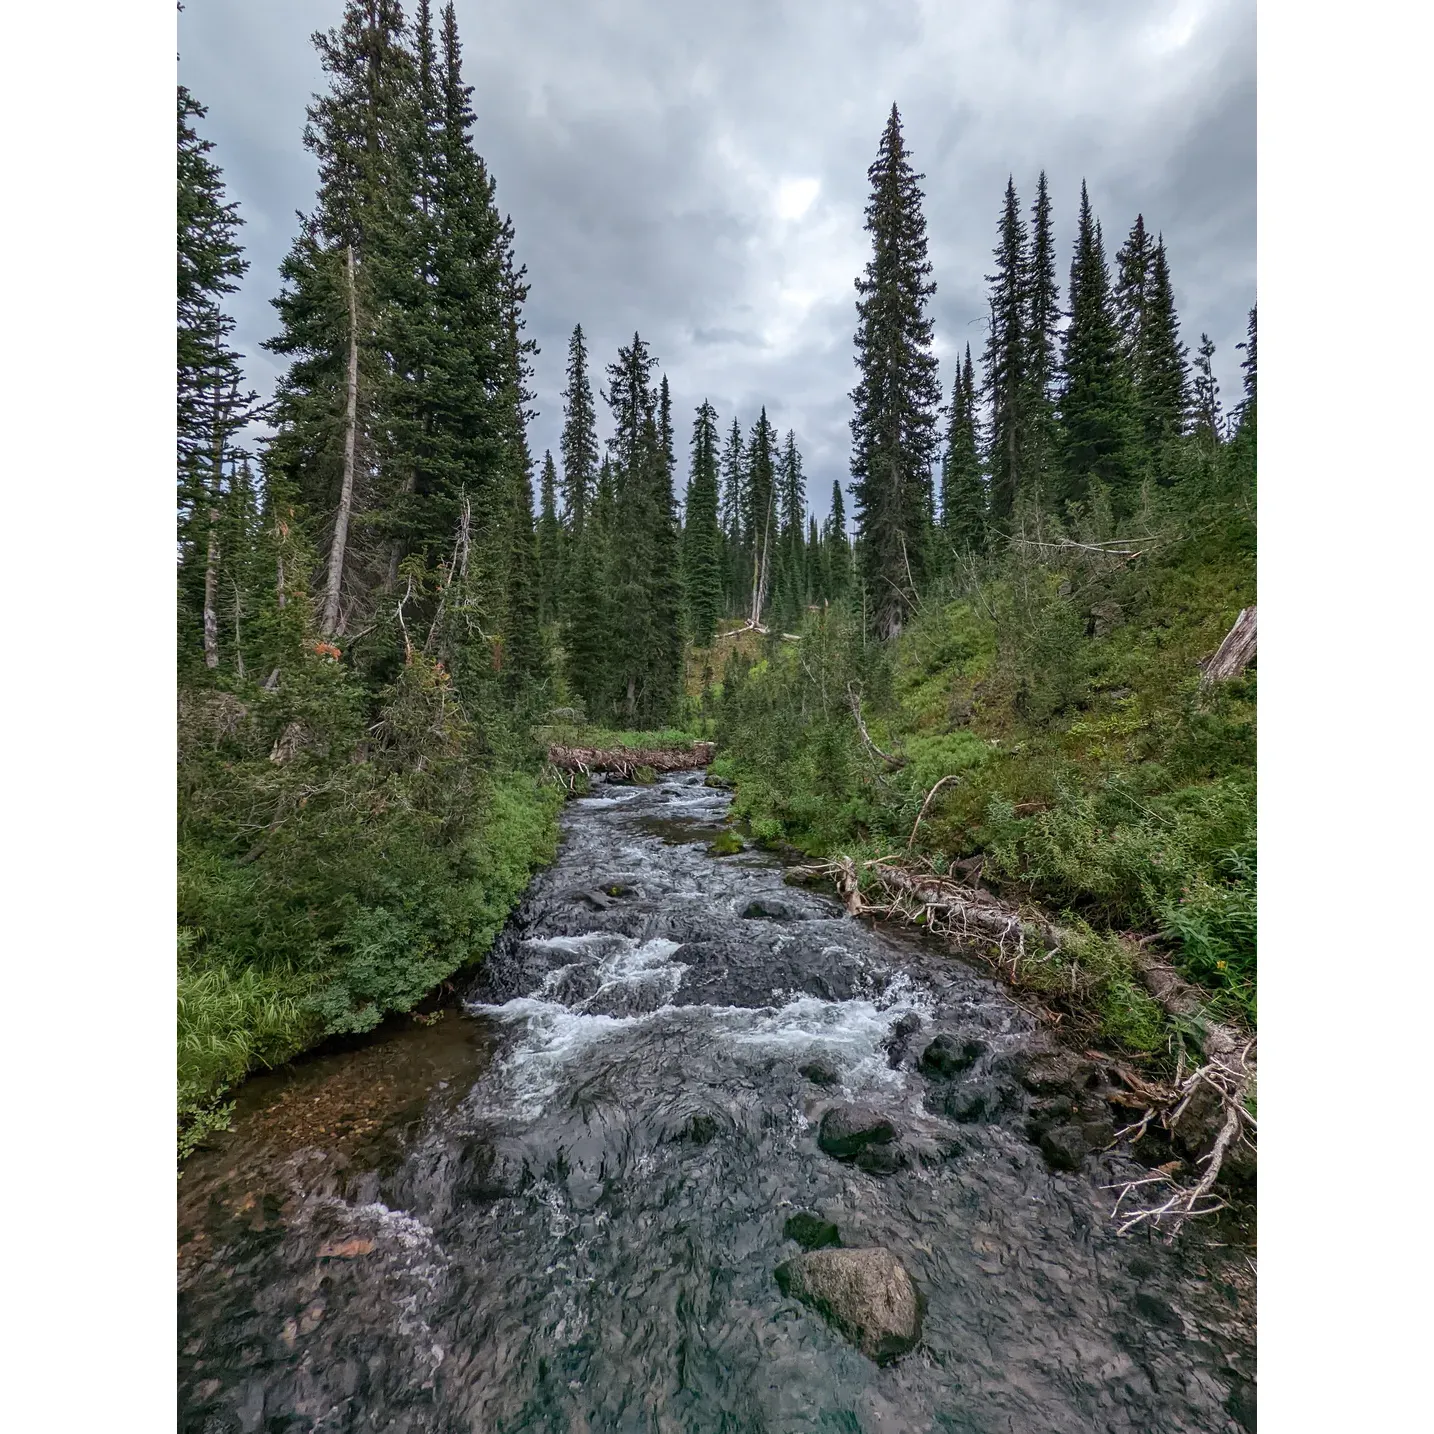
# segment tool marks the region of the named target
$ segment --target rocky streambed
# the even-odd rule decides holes
[[[828,895],[786,886],[776,857],[719,841],[727,799],[689,771],[648,786],[601,785],[568,806],[559,860],[535,880],[459,1016],[311,1065],[248,1095],[234,1134],[189,1165],[181,1186],[180,1407],[184,1431],[606,1431],[1235,1431],[1254,1428],[1253,1303],[1249,1260],[1214,1227],[1189,1227],[1176,1243],[1115,1233],[1110,1188],[1150,1172],[1111,1139],[1125,1117],[1099,1063],[1052,1048],[1008,994],[973,968],[852,920]]]

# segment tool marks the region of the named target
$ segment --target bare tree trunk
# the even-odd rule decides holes
[[[1255,657],[1257,634],[1257,608],[1253,606],[1241,610],[1233,626],[1214,655],[1205,665],[1201,686],[1207,686],[1215,681],[1228,679],[1240,675]]]
[[[210,670],[217,668],[219,661],[217,637],[217,597],[220,556],[219,530],[224,442],[223,405],[220,385],[216,379],[214,391],[210,489],[209,525],[203,611],[203,642],[205,663]]]
[[[287,598],[285,580],[285,569],[282,543],[288,534],[288,527],[275,515],[274,519],[276,543],[276,599],[278,609],[282,611],[286,606]]]
[[[343,474],[340,499],[330,551],[324,605],[321,625],[326,636],[333,636],[338,627],[340,599],[347,535],[353,500],[358,396],[358,321],[354,256],[353,245],[348,245],[346,259],[346,284],[349,314],[349,344],[344,438]]]
[[[245,676],[245,668],[242,653],[241,624],[241,610],[242,606],[241,595],[237,580],[231,579],[234,593],[234,619],[235,663],[237,676],[242,680]]]
[[[769,542],[772,511],[775,501],[775,487],[765,516],[763,535],[759,548],[754,554],[754,571],[751,625],[755,628],[760,627],[763,606],[764,608],[769,568]]]

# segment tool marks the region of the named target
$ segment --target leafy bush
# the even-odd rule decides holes
[[[325,1036],[371,1029],[389,1012],[408,1010],[440,982],[487,951],[535,867],[553,855],[560,791],[539,781],[531,749],[526,770],[511,765],[516,739],[489,716],[479,729],[457,705],[442,665],[417,655],[397,672],[371,713],[358,682],[339,663],[317,656],[292,673],[281,689],[192,698],[181,715],[179,909],[181,931],[179,1049],[181,1122],[189,1127],[251,1068],[278,1063]]]

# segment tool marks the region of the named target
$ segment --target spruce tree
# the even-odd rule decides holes
[[[494,523],[501,510],[506,447],[500,395],[505,391],[505,232],[495,204],[493,180],[471,144],[471,87],[463,82],[461,44],[452,3],[442,11],[439,51],[436,61],[425,61],[420,48],[419,74],[434,67],[436,79],[420,85],[420,93],[437,90],[422,106],[433,134],[426,146],[434,172],[423,181],[421,206],[429,212],[418,228],[426,243],[413,302],[425,319],[414,378],[417,388],[412,495],[400,536],[432,562],[449,549],[466,503],[479,531]],[[490,573],[477,574],[473,592],[494,587]]]
[[[980,446],[974,371],[969,343],[962,364],[958,364],[954,378],[948,433],[942,469],[942,524],[946,543],[954,554],[981,552],[986,544],[988,518],[986,488],[981,469]]]
[[[177,101],[177,474],[179,566],[178,583],[179,649],[183,666],[202,660],[211,669],[220,665],[217,605],[221,563],[234,554],[231,535],[220,532],[227,487],[225,473],[234,469],[233,439],[252,413],[255,395],[242,392],[240,361],[229,341],[235,323],[225,310],[224,296],[233,292],[247,268],[237,236],[241,222],[236,203],[227,200],[221,171],[209,158],[213,143],[199,138],[191,122],[206,113],[181,85]]]
[[[823,545],[827,554],[824,569],[827,586],[825,595],[831,599],[845,595],[850,585],[852,557],[847,531],[844,497],[840,481],[833,480],[830,511],[823,530]]]
[[[807,530],[804,548],[802,603],[806,607],[818,602],[825,596],[827,584],[824,565],[824,553],[820,530],[815,513],[808,513]]]
[[[1158,238],[1151,258],[1149,286],[1138,361],[1139,383],[1139,422],[1144,450],[1156,465],[1157,475],[1163,478],[1165,445],[1180,437],[1186,429],[1189,404],[1187,348],[1181,343],[1166,252],[1162,238]]]
[[[1240,365],[1243,376],[1242,385],[1243,397],[1238,409],[1238,431],[1253,430],[1256,418],[1257,380],[1257,306],[1252,306],[1248,315],[1246,340],[1236,346],[1246,354]]]
[[[769,598],[778,558],[781,519],[776,467],[776,435],[768,419],[764,405],[749,437],[747,448],[746,508],[743,524],[744,548],[750,565],[745,596],[750,616],[759,621]]]
[[[1070,323],[1064,335],[1063,360],[1064,387],[1060,404],[1063,481],[1062,497],[1068,502],[1089,502],[1097,484],[1109,493],[1116,508],[1128,506],[1134,495],[1136,443],[1134,403],[1122,354],[1100,228],[1093,216],[1086,187],[1083,181],[1078,233],[1070,276]]]
[[[744,516],[747,504],[747,460],[745,444],[738,419],[734,417],[720,458],[720,470],[722,482],[719,521],[724,536],[725,566],[724,573],[725,611],[733,616],[742,610],[747,580],[750,574],[750,561],[744,543]]]
[[[589,720],[604,720],[613,710],[613,630],[615,617],[610,574],[614,500],[611,462],[604,457],[596,480],[584,523],[573,539],[575,548],[568,591],[569,600],[563,633],[569,685],[583,701]]]
[[[493,590],[502,592],[502,664],[508,689],[515,694],[529,692],[547,676],[547,655],[540,628],[541,606],[536,529],[533,516],[531,458],[525,429],[534,412],[528,407],[534,396],[528,385],[532,370],[529,356],[537,351],[535,341],[523,338],[522,306],[528,292],[525,269],[516,264],[512,251],[513,233],[510,219],[505,219],[501,235],[503,258],[503,343],[500,351],[503,386],[499,395],[498,412],[503,445],[502,476],[508,512],[499,514],[498,543],[484,546],[492,564]]]
[[[670,392],[667,376],[663,375],[659,388],[658,405],[658,427],[659,445],[666,471],[666,478],[669,490],[674,493],[674,512],[677,512],[675,496],[676,463]]]
[[[1030,342],[1026,331],[1028,274],[1031,262],[1027,236],[1013,180],[1009,177],[995,254],[997,272],[986,277],[990,287],[989,301],[990,321],[987,346],[983,359],[985,371],[985,395],[990,411],[987,460],[991,485],[990,515],[992,523],[1001,529],[1008,528],[1022,487],[1028,420]]]
[[[557,473],[551,452],[545,449],[540,486],[540,514],[538,522],[537,547],[539,570],[539,610],[541,623],[546,626],[557,620],[562,608],[563,533],[556,506]]]
[[[1113,296],[1123,358],[1133,375],[1137,373],[1143,348],[1143,334],[1152,291],[1154,253],[1142,214],[1138,216],[1125,243],[1117,253],[1117,275]]]
[[[1223,422],[1219,397],[1219,387],[1213,372],[1214,342],[1202,331],[1201,340],[1194,363],[1195,375],[1192,393],[1192,430],[1195,437],[1206,447],[1212,449],[1218,445],[1223,435]]]
[[[657,399],[651,384],[654,361],[639,335],[634,334],[632,345],[620,349],[616,362],[608,366],[607,400],[612,411],[615,432],[608,442],[616,486],[611,566],[613,627],[612,634],[614,685],[624,719],[630,723],[659,725],[670,718],[675,710],[681,674],[681,592],[678,539],[670,474],[658,424]]]
[[[1042,170],[1033,207],[1027,278],[1024,285],[1025,377],[1025,392],[1021,405],[1024,435],[1017,447],[1022,456],[1023,483],[1038,506],[1048,501],[1053,483],[1057,443],[1056,418],[1058,368],[1058,337],[1060,314],[1051,205],[1046,174]],[[974,423],[977,405],[970,403]]]
[[[203,469],[212,443],[213,392],[240,383],[239,357],[229,345],[235,322],[225,309],[224,296],[234,292],[249,266],[237,237],[242,222],[236,202],[227,199],[222,173],[209,157],[214,143],[199,137],[192,123],[207,114],[184,86],[177,87],[178,132],[177,199],[177,440],[181,506],[195,502],[190,488],[195,468]]]
[[[867,171],[871,189],[865,226],[872,239],[872,255],[857,283],[858,330],[854,339],[860,379],[851,396],[854,404],[851,467],[863,572],[873,629],[883,638],[895,635],[912,609],[923,577],[930,498],[930,466],[936,443],[936,421],[941,398],[927,305],[935,290],[929,262],[919,174],[913,172],[903,140],[899,112],[894,104],[875,161]]]
[[[412,255],[410,235],[414,199],[410,159],[416,84],[402,12],[394,0],[349,0],[340,27],[313,37],[330,87],[310,105],[304,141],[319,163],[318,200],[280,269],[285,288],[276,301],[282,331],[266,346],[292,361],[276,392],[274,437],[265,464],[296,491],[314,520],[316,545],[324,556],[320,626],[327,635],[342,631],[352,609],[365,606],[388,574],[391,543],[377,541],[359,520],[380,508],[397,485],[387,448],[395,378],[391,365],[393,305]]]
[[[683,536],[683,580],[689,631],[695,646],[707,646],[712,642],[723,601],[722,538],[718,522],[718,455],[717,414],[706,400],[697,410],[691,444],[691,467],[687,490]]]
[[[580,325],[575,325],[569,344],[564,399],[564,421],[560,442],[563,470],[563,492],[564,522],[568,532],[575,535],[581,532],[587,510],[593,499],[599,463],[599,452],[593,396],[588,376],[585,339]]]
[[[805,480],[800,453],[796,446],[794,431],[788,430],[777,457],[776,474],[776,504],[780,522],[772,561],[773,575],[771,586],[773,602],[782,622],[795,621],[806,600],[805,518],[806,510]]]

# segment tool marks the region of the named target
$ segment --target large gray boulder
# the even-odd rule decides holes
[[[881,1247],[820,1249],[794,1257],[777,1268],[774,1275],[783,1295],[798,1299],[819,1313],[878,1365],[886,1364],[912,1349],[920,1340],[922,1309],[921,1296],[900,1261],[892,1252]]]

